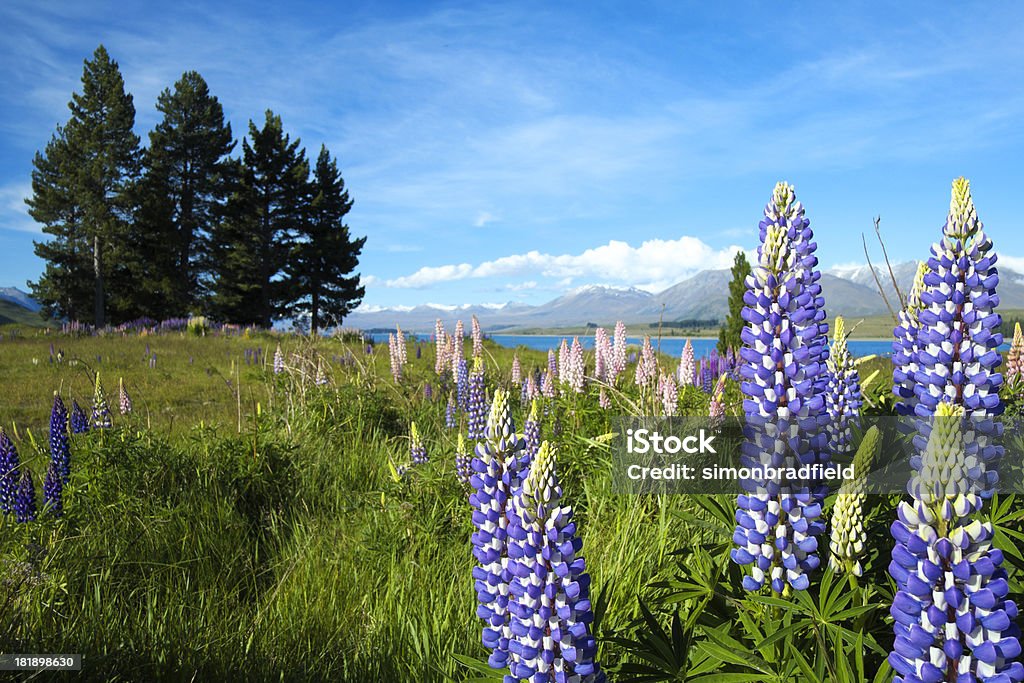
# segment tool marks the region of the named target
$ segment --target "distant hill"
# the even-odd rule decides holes
[[[41,309],[41,305],[33,299],[26,292],[14,287],[0,287],[0,301],[4,301],[12,303],[32,312],[37,312]]]
[[[31,326],[43,326],[45,323],[37,311],[31,311],[15,303],[4,299],[0,299],[0,325],[12,323]]]

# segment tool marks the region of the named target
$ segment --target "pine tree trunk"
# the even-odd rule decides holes
[[[99,235],[94,235],[93,246],[93,259],[95,288],[94,293],[94,323],[97,328],[105,327],[104,302],[104,288],[102,260]]]
[[[319,294],[317,289],[314,289],[312,294],[311,311],[311,335],[315,336],[319,328]]]

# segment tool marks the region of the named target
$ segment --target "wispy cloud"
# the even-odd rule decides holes
[[[0,186],[0,228],[8,229],[17,231],[42,234],[40,225],[33,220],[28,214],[28,208],[25,203],[25,199],[31,195],[31,184],[26,182],[16,182],[5,186]]]
[[[484,211],[479,213],[473,223],[474,227],[481,228],[488,224],[497,220],[495,216],[488,212]]]

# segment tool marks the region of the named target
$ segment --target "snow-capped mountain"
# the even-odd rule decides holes
[[[466,321],[475,313],[484,329],[493,332],[537,327],[548,328],[582,326],[591,323],[608,327],[619,319],[629,323],[652,323],[660,319],[664,321],[723,319],[727,313],[730,270],[722,269],[702,271],[657,294],[637,289],[591,285],[575,289],[542,305],[508,304],[501,306],[476,306],[445,307],[426,305],[404,310],[397,308],[359,311],[350,315],[344,324],[364,328],[393,328],[396,323],[410,331],[431,331],[436,319],[441,318],[449,328],[459,319]],[[888,310],[869,268],[865,265],[833,267],[823,272],[820,282],[828,313],[854,317],[886,314]],[[1024,309],[1024,276],[1001,267],[999,292],[1002,309]],[[905,296],[911,287],[917,266],[913,261],[892,265],[901,294]],[[900,304],[887,268],[876,264],[875,269],[891,306],[899,308]]]
[[[41,309],[41,305],[37,302],[27,293],[15,287],[0,287],[0,300],[7,301],[15,304],[32,312],[37,312]]]

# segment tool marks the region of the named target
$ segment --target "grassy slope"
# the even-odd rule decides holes
[[[466,494],[453,477],[454,434],[443,427],[443,399],[429,403],[421,398],[433,365],[431,346],[425,346],[398,388],[390,379],[385,348],[370,356],[352,347],[358,368],[329,365],[334,387],[301,389],[294,375],[274,377],[267,368],[244,365],[243,350],[260,345],[270,352],[277,341],[178,336],[73,339],[43,334],[0,341],[0,421],[18,423],[18,449],[40,483],[46,458],[33,447],[29,432],[42,444],[53,389],[85,401],[91,393],[85,366],[99,367],[113,402],[119,375],[132,390],[136,413],[115,419],[115,430],[74,437],[72,479],[63,520],[24,525],[0,521],[0,559],[26,560],[31,542],[45,549],[38,585],[18,588],[9,625],[0,626],[0,651],[83,652],[88,656],[87,679],[151,680],[173,669],[174,679],[253,680],[439,681],[458,672],[452,653],[483,656],[471,577],[470,526]],[[576,509],[596,596],[607,589],[608,616],[601,628],[620,628],[637,615],[636,597],[654,579],[674,574],[677,561],[669,554],[693,538],[674,518],[685,497],[662,500],[611,494],[607,464],[573,437],[607,432],[607,418],[588,395],[565,426],[561,464],[566,495]],[[399,484],[390,479],[388,463],[408,461],[408,422],[417,420],[432,458]],[[238,434],[238,395],[226,384],[232,361],[241,369],[242,434]],[[513,352],[487,344],[488,364],[508,370]],[[346,351],[338,341],[324,339],[316,350],[327,360]],[[544,353],[520,351],[526,369],[546,363]],[[49,343],[79,363],[49,364]],[[155,370],[144,360],[146,343],[158,358]],[[306,343],[286,338],[288,352]]]
[[[39,313],[30,311],[12,302],[4,300],[0,300],[0,325],[15,324],[36,327],[43,327],[45,324]]]

